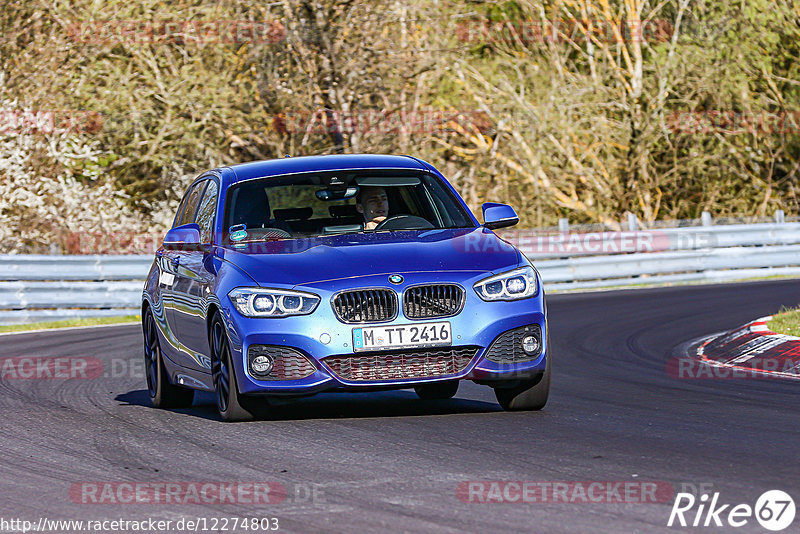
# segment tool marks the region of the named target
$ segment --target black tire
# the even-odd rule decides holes
[[[219,314],[215,314],[211,324],[210,337],[212,376],[216,393],[217,407],[221,419],[226,422],[248,421],[266,415],[268,403],[267,399],[250,398],[240,394],[238,390],[235,371],[233,366],[227,330]]]
[[[145,369],[149,396],[153,406],[157,408],[183,408],[191,406],[194,398],[194,390],[171,384],[163,362],[163,356],[160,346],[157,328],[152,311],[148,308],[145,313],[143,323]]]
[[[508,388],[495,388],[495,394],[498,402],[505,411],[530,411],[541,410],[546,404],[548,400],[551,380],[551,372],[550,359],[548,354],[546,368],[540,377],[530,380],[522,381],[522,383],[514,387]]]
[[[416,393],[422,400],[442,400],[452,398],[457,392],[459,385],[459,381],[455,381],[437,382],[435,383],[419,385],[414,387]]]

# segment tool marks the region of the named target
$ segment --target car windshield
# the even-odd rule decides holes
[[[431,174],[393,171],[346,171],[306,174],[250,180],[231,186],[227,194],[225,217],[226,243],[235,243],[287,239],[299,239],[327,235],[370,232],[475,227],[468,213],[441,180]]]

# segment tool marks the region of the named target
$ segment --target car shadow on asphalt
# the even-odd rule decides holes
[[[345,419],[428,416],[502,412],[502,408],[497,403],[466,399],[456,397],[448,400],[420,400],[413,391],[395,391],[352,393],[323,393],[313,396],[280,401],[269,408],[269,415],[259,419],[265,421],[287,421],[321,419]],[[196,392],[194,402],[191,408],[173,409],[169,411],[206,419],[219,420],[214,394],[205,392]],[[123,406],[139,406],[152,407],[147,390],[140,389],[117,395],[115,399]]]

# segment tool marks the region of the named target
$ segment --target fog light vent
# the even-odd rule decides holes
[[[248,350],[248,360],[249,374],[258,380],[294,380],[304,378],[314,373],[316,368],[308,358],[296,350],[287,347],[264,345],[251,345]]]
[[[510,364],[524,362],[534,360],[540,356],[542,348],[542,338],[541,329],[538,324],[534,324],[507,331],[503,333],[495,339],[485,354],[486,359],[501,364]]]

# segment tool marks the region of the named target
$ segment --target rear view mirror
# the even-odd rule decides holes
[[[346,188],[329,188],[316,191],[316,196],[319,200],[326,201],[339,200],[353,198],[358,194],[359,188],[357,187],[348,187]]]
[[[416,186],[420,184],[421,182],[420,178],[415,176],[399,176],[395,177],[387,176],[376,176],[372,177],[362,177],[356,178],[356,183],[362,187],[401,187]]]
[[[520,221],[514,209],[509,205],[497,203],[483,203],[482,208],[484,219],[484,227],[491,229],[497,229],[516,225]]]
[[[199,225],[195,223],[191,223],[176,227],[168,231],[164,239],[163,248],[170,250],[195,250],[199,249],[201,238]]]

